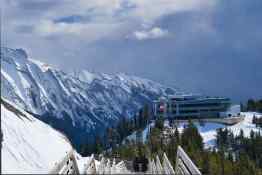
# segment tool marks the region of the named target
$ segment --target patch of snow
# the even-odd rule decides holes
[[[89,84],[93,82],[92,81],[96,78],[96,75],[88,71],[84,70],[82,71],[81,71],[79,75],[79,79],[82,81],[89,83]]]
[[[148,125],[147,126],[142,132],[142,141],[144,144],[147,140],[149,132],[149,128],[152,127],[150,128],[154,127],[154,123],[151,123]],[[125,139],[123,143],[125,142],[125,140],[134,141],[136,140],[136,133],[138,132],[134,131],[131,135],[127,136]]]
[[[252,124],[253,115],[255,115],[258,117],[262,117],[262,114],[251,112],[242,112],[244,113],[240,113],[245,116],[244,120],[236,124],[231,126],[227,126],[222,124],[213,123],[205,122],[204,126],[201,126],[198,122],[194,123],[198,129],[200,133],[203,138],[203,142],[204,142],[206,148],[215,146],[216,132],[217,129],[219,128],[223,128],[228,127],[226,128],[232,131],[234,135],[238,135],[239,134],[241,129],[243,130],[245,138],[250,136],[251,129],[252,130],[256,132],[260,131],[259,130],[254,124]],[[180,123],[178,129],[180,133],[182,132],[184,127],[185,127],[186,123]]]
[[[28,59],[28,60],[38,66],[42,71],[43,72],[45,72],[49,70],[49,69],[53,69],[51,66],[38,60],[32,59]]]
[[[251,130],[253,130],[255,132],[259,132],[259,128],[255,126],[256,125],[252,123],[253,116],[256,115],[256,117],[262,117],[262,114],[261,114],[254,112],[242,112],[244,113],[240,113],[245,116],[245,119],[242,121],[232,126],[231,126],[227,128],[231,130],[232,132],[233,130],[234,135],[238,135],[239,134],[241,129],[242,129],[245,137],[249,137],[250,135]]]
[[[253,115],[255,115],[258,117],[262,117],[262,114],[251,112],[242,112],[244,113],[240,113],[245,116],[244,120],[234,125],[230,126],[213,127],[213,128],[211,127],[209,131],[205,132],[201,131],[200,132],[204,140],[205,146],[207,147],[211,147],[215,145],[216,133],[216,129],[220,128],[224,128],[227,127],[227,129],[231,130],[235,136],[238,135],[239,135],[241,129],[242,129],[245,137],[249,137],[250,135],[251,130],[253,130],[255,132],[259,132],[259,128],[256,127],[255,124],[252,123]],[[218,124],[217,126],[219,126]]]

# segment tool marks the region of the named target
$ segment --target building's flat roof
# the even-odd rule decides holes
[[[157,100],[153,101],[156,102],[168,100],[175,100],[188,101],[195,100],[199,101],[210,100],[230,100],[230,98],[222,97],[215,97],[203,96],[190,94],[187,94],[183,95],[176,95],[168,96],[168,98],[162,98],[162,97]]]

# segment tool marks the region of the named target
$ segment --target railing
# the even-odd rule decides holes
[[[58,163],[56,163],[56,164],[53,168],[49,173],[50,174],[79,174],[79,171],[77,163],[74,155],[74,151],[72,150]]]
[[[175,174],[175,172],[173,168],[173,167],[168,159],[168,158],[164,152],[163,159],[163,166],[164,174]]]
[[[102,157],[99,164],[96,164],[96,159],[95,161],[93,154],[88,161],[86,165],[85,163],[84,169],[82,173],[87,174],[126,174],[130,173],[127,169],[124,162],[122,161],[116,164],[115,158],[111,163],[110,159],[105,159],[107,158]],[[55,164],[55,165],[49,172],[49,174],[80,174],[80,173],[73,149],[71,151],[67,153],[65,157],[59,162]]]
[[[95,162],[94,155],[92,155],[89,161],[89,162],[85,167],[84,173],[89,174],[98,174],[97,171]]]
[[[201,175],[201,173],[195,165],[181,147],[179,145],[177,152],[176,165],[174,171],[173,167],[165,153],[163,154],[162,163],[157,155],[155,159],[149,161],[147,174],[155,174],[178,175]],[[96,159],[95,161],[93,154],[85,165],[82,173],[87,174],[128,174],[132,172],[128,171],[123,161],[116,163],[115,159],[112,160],[102,157],[99,164],[96,164]],[[53,174],[79,174],[79,170],[77,162],[73,150],[71,150],[60,162],[55,164],[55,167],[48,173]]]
[[[163,154],[163,158],[162,165],[159,158],[157,155],[155,161],[153,158],[150,162],[149,160],[149,168],[147,173],[150,174],[157,174],[176,175],[201,175],[201,173],[195,165],[183,150],[180,146],[178,148],[176,162],[176,166],[174,171],[173,167],[165,153]]]
[[[175,173],[172,166],[167,157],[165,153],[164,153],[162,165],[158,156],[157,155],[155,161],[153,158],[150,162],[149,160],[148,171],[147,173],[150,174],[172,174],[174,175]]]
[[[188,156],[180,146],[179,146],[177,151],[176,166],[175,170],[175,174],[184,175],[201,175],[201,172],[199,170]]]

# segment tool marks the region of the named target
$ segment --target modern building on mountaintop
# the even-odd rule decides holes
[[[162,116],[165,118],[177,119],[202,118],[219,118],[232,117],[236,117],[240,115],[240,105],[232,105],[232,104],[229,98],[217,97],[206,97],[198,95],[186,94],[188,95],[180,95],[170,96],[167,98],[161,98],[155,101],[153,107],[155,117],[156,116]]]

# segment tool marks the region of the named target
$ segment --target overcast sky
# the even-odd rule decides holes
[[[262,0],[256,0],[1,0],[3,27],[2,35],[4,45],[13,48],[24,48],[32,58],[37,59],[68,71],[74,69],[86,69],[98,72],[112,73],[123,72],[151,79],[167,85],[181,88],[189,92],[201,93],[212,96],[225,96],[230,97],[236,101],[244,100],[250,97],[262,97]]]

